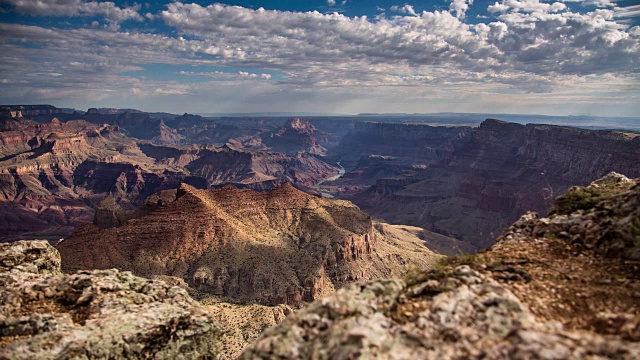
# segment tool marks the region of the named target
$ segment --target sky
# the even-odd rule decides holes
[[[640,0],[406,0],[345,0],[193,1],[0,0],[0,104],[48,104],[85,110],[89,107],[134,108],[147,111],[206,113],[297,112],[339,114],[469,112],[559,115],[640,116]]]

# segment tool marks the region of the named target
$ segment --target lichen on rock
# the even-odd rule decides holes
[[[0,359],[104,359],[133,358],[178,359],[210,359],[218,357],[219,338],[221,330],[204,308],[191,298],[185,290],[159,281],[148,280],[117,270],[83,271],[70,275],[60,273],[60,257],[57,251],[45,241],[20,241],[9,244],[0,244],[0,283],[3,289],[0,293]]]

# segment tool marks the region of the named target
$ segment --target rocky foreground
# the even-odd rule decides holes
[[[389,359],[493,359],[508,358],[525,359],[640,358],[640,184],[613,173],[587,187],[573,188],[557,199],[547,219],[529,212],[503,233],[492,248],[478,255],[448,258],[433,270],[411,272],[402,280],[382,280],[347,286],[293,314],[277,325],[268,329],[240,355],[244,359],[330,359],[372,358]],[[214,314],[193,300],[181,289],[114,270],[82,271],[74,275],[61,275],[59,254],[44,242],[18,242],[0,247],[0,359],[46,358],[212,358],[227,356],[220,328],[213,319]]]
[[[0,244],[0,359],[31,359],[146,358],[171,359],[215,358],[219,352],[221,329],[213,320],[213,316],[189,296],[185,290],[170,286],[163,282],[136,277],[130,273],[114,270],[82,271],[72,275],[61,274],[59,253],[45,241],[20,241],[10,244]]]

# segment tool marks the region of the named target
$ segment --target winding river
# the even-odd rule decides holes
[[[340,161],[339,161],[335,164],[340,167],[339,173],[335,175],[317,183],[312,187],[315,188],[320,192],[323,197],[328,198],[333,198],[335,197],[331,194],[324,192],[323,192],[316,188],[328,182],[331,182],[336,180],[343,176],[345,174],[345,170],[342,166]]]

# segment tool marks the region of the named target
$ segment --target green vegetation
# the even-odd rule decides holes
[[[616,195],[628,189],[632,186],[630,183],[620,182],[616,183],[610,183],[599,185],[594,185],[587,187],[574,187],[570,189],[563,195],[557,198],[553,207],[549,214],[567,215],[579,210],[586,210],[594,208],[597,204],[604,200]]]
[[[451,271],[455,267],[463,265],[467,265],[472,267],[480,264],[483,256],[475,254],[467,254],[465,255],[461,255],[444,257],[439,260],[432,269],[426,270],[419,268],[415,266],[409,267],[403,276],[403,280],[408,286],[412,286],[430,279],[438,279],[446,277]]]
[[[588,187],[573,187],[566,194],[559,197],[556,200],[552,213],[563,215],[567,215],[579,210],[586,210],[592,208],[604,198],[605,194],[599,189]]]

